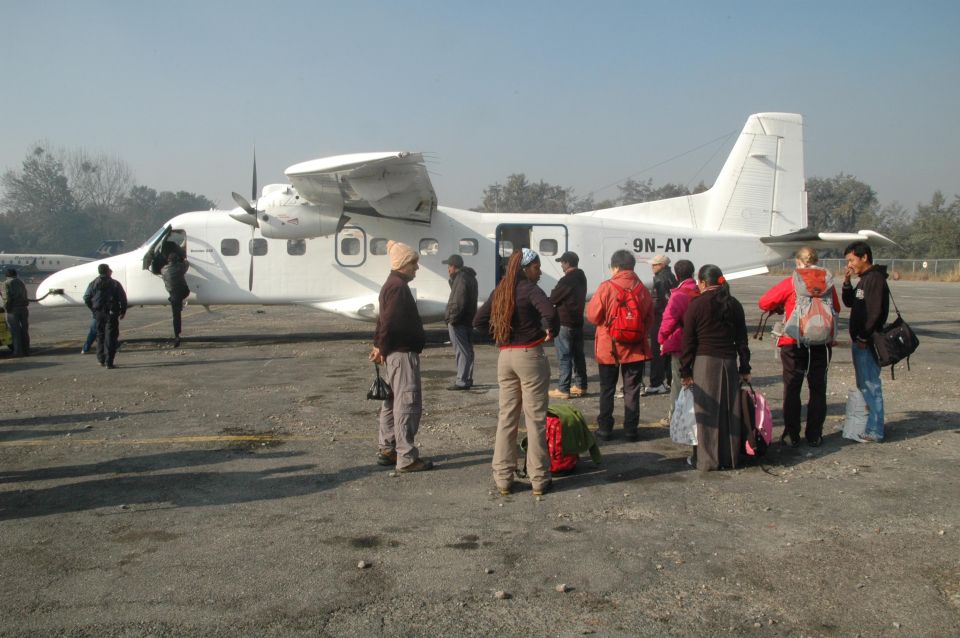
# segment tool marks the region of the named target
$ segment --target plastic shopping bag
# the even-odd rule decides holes
[[[867,406],[863,396],[860,390],[856,388],[851,388],[848,392],[848,396],[846,404],[846,415],[843,427],[842,437],[856,441],[861,441],[861,438],[865,433],[867,422]]]
[[[670,426],[671,440],[680,444],[697,446],[697,430],[694,406],[693,392],[689,387],[683,387],[680,391],[672,416]]]
[[[375,368],[376,376],[367,394],[367,399],[383,401],[392,398],[392,390],[387,382],[380,376],[379,366],[375,364]]]

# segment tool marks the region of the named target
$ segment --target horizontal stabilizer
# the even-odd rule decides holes
[[[832,248],[842,248],[855,241],[863,241],[872,246],[897,245],[894,241],[872,230],[861,230],[856,233],[843,233],[823,232],[819,233],[805,229],[790,234],[760,238],[762,242],[770,248],[798,248],[802,246],[808,246],[819,249]]]

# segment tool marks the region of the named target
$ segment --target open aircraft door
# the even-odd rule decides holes
[[[539,284],[548,294],[563,274],[560,264],[555,261],[568,247],[568,232],[566,226],[559,224],[501,224],[496,229],[496,282],[501,279],[505,271],[506,264],[513,252],[525,248],[533,248],[540,256],[542,277]]]

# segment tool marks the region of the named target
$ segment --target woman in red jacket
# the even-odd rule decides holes
[[[832,343],[827,344],[802,346],[793,338],[784,334],[779,337],[777,344],[782,365],[784,431],[780,441],[796,448],[800,443],[801,419],[801,393],[804,377],[808,381],[809,396],[805,437],[809,445],[816,447],[821,444],[823,425],[826,417],[827,405],[826,396],[827,372],[832,353]],[[789,319],[796,303],[796,294],[793,275],[781,281],[761,296],[757,305],[766,312],[782,313]],[[796,254],[795,264],[798,269],[815,268],[818,261],[818,255],[815,249],[803,246]],[[839,312],[840,302],[834,287],[830,291],[834,311]]]

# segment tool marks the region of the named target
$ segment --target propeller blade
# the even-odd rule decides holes
[[[257,198],[258,189],[257,178],[256,157],[255,152],[255,148],[254,146],[253,155],[253,166],[252,189],[252,195],[251,199],[255,201]]]
[[[235,192],[232,192],[232,197],[236,204],[243,209],[248,213],[256,217],[257,212],[255,208],[241,195]]]

